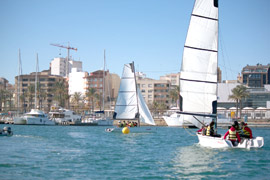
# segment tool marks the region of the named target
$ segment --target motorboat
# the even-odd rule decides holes
[[[50,111],[49,114],[50,119],[54,121],[58,124],[64,123],[67,122],[72,122],[76,123],[77,122],[81,122],[82,117],[81,116],[81,115],[76,114],[74,111],[66,109],[60,108],[59,109]]]

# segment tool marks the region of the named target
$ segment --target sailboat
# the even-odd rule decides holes
[[[17,85],[17,109],[18,107],[17,112],[17,114],[13,119],[14,124],[21,125],[27,124],[26,123],[25,119],[21,116],[20,115],[20,83],[22,72],[21,54],[20,49],[19,50],[19,62],[18,60],[19,68],[18,72]]]
[[[194,8],[192,12],[188,31],[184,47],[180,79],[180,112],[183,116],[183,119],[190,122],[200,129],[203,125],[205,120],[211,118],[215,123],[215,134],[217,134],[217,76],[218,54],[218,0],[195,0]],[[259,148],[264,145],[264,141],[263,137],[258,137],[251,139],[246,139],[241,143],[234,147],[231,142],[231,141],[223,139],[221,135],[215,137],[202,135],[197,133],[198,140],[200,145],[205,147],[216,148]]]
[[[106,60],[106,52],[104,48],[104,56],[103,73],[103,78],[102,83],[103,81],[102,90],[102,109],[99,111],[93,112],[95,113],[90,115],[92,116],[86,118],[86,122],[89,122],[96,125],[101,126],[113,126],[113,124],[114,120],[110,117],[110,112],[106,113],[105,110],[105,92],[106,80],[105,76],[106,76],[105,72]]]
[[[157,129],[152,127],[154,124],[155,126],[155,122],[147,106],[141,93],[139,88],[137,87],[136,80],[135,70],[134,66],[134,62],[131,63],[127,64],[124,65],[124,66],[120,84],[120,88],[119,88],[117,100],[115,105],[114,116],[113,118],[116,120],[129,122],[127,121],[138,121],[138,126],[136,127],[130,127],[130,132],[149,132],[154,131]],[[106,131],[109,132],[118,131],[122,132],[122,128],[118,127],[114,127],[116,128],[107,128]],[[145,123],[151,126],[140,126],[141,123]]]
[[[31,111],[25,114],[21,117],[14,119],[14,124],[22,124],[21,121],[24,121],[26,125],[55,125],[55,122],[49,119],[45,113],[41,110],[37,109],[37,87],[38,69],[38,54],[37,56],[36,63],[36,67],[35,84],[35,109],[31,109]],[[18,78],[20,78],[19,76]]]

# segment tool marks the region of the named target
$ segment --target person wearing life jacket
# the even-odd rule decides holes
[[[214,125],[215,123],[213,121],[207,126],[206,131],[206,136],[213,136],[214,134]]]
[[[238,121],[234,121],[234,126],[236,130],[237,133],[238,131],[239,136],[242,137],[243,133],[242,129],[241,129],[239,124]]]
[[[247,123],[243,122],[241,122],[241,125],[243,133],[243,137],[252,139],[253,138],[252,134],[252,130],[247,126]]]
[[[203,124],[201,129],[197,130],[198,135],[199,134],[206,135],[206,125]]]
[[[225,140],[226,138],[229,134],[229,138],[228,138],[232,143],[233,146],[237,146],[238,142],[237,144],[237,140],[239,142],[241,142],[241,139],[238,133],[235,128],[235,127],[234,123],[229,130],[225,133],[224,138]]]

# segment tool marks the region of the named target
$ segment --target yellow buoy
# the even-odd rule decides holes
[[[128,127],[124,127],[122,130],[123,135],[124,134],[128,134],[130,131]]]

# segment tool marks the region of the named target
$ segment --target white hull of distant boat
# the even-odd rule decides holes
[[[247,148],[245,149],[254,148],[259,148],[263,147],[264,143],[264,138],[262,137],[258,137],[251,139],[243,139],[243,141],[236,146],[233,146],[230,140],[224,139],[222,138],[224,137],[215,137],[202,135],[197,133],[197,136],[199,140],[199,145],[204,146],[202,147],[217,148]]]
[[[105,118],[107,119],[97,119],[96,121],[98,126],[113,126],[113,122],[115,121],[109,118]]]
[[[163,118],[169,127],[170,126],[177,126],[175,127],[182,126],[192,126],[194,125],[190,122],[195,118],[186,116],[186,119],[186,120],[183,119],[184,115],[182,115],[178,113],[175,113],[169,116],[163,116]],[[230,125],[231,123],[231,119],[225,118],[218,118],[217,122],[221,125]],[[209,124],[212,120],[211,118],[203,118],[202,122],[205,124]],[[191,120],[189,119],[187,119],[187,118],[191,118]]]
[[[14,117],[13,120],[14,124],[19,125],[25,125],[26,124],[26,120],[22,117]]]
[[[22,117],[18,117],[14,118],[14,124],[18,124],[33,125],[55,125],[55,122],[51,120],[48,119],[48,118],[43,111],[37,109],[33,109],[28,113],[27,113],[23,116]]]
[[[128,133],[149,133],[156,132],[156,127],[146,126],[142,126],[138,127],[129,127],[130,132]],[[108,132],[115,132],[122,133],[122,131],[123,127],[119,128],[121,127],[116,127],[112,128],[106,128],[105,131]]]
[[[182,115],[178,113],[173,113],[172,115],[168,116],[163,116],[164,119],[168,126],[172,126],[176,127],[181,126],[195,126],[191,123],[192,121],[190,120],[194,118],[192,116],[188,116]],[[205,118],[203,122],[206,123],[208,123],[212,121],[211,119],[207,118]]]
[[[54,111],[49,112],[50,119],[56,122],[56,123],[71,122],[80,122],[81,120],[81,116],[77,114],[73,113],[75,112],[67,109],[63,109],[61,108]]]

